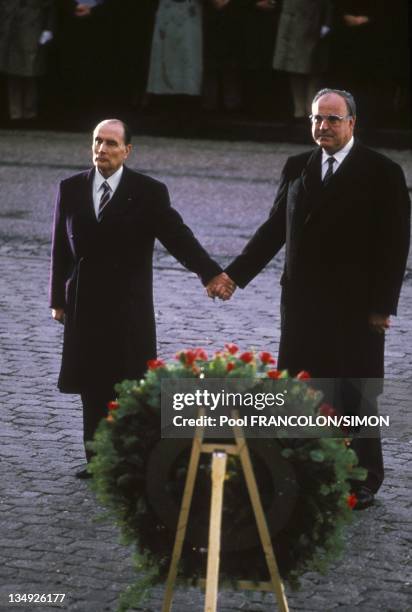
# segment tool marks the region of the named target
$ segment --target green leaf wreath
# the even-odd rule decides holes
[[[109,404],[109,415],[100,424],[93,443],[95,454],[89,468],[93,475],[92,485],[100,501],[109,508],[109,513],[121,530],[123,542],[135,547],[134,561],[139,578],[121,597],[118,611],[125,611],[142,600],[152,586],[165,580],[170,561],[179,509],[185,481],[191,444],[191,440],[160,440],[161,384],[162,379],[215,378],[280,379],[305,415],[333,415],[333,408],[322,402],[322,394],[310,388],[308,373],[302,372],[294,379],[285,371],[278,371],[271,353],[240,352],[237,346],[229,344],[210,359],[202,348],[178,352],[176,362],[171,364],[158,359],[150,361],[147,374],[142,381],[125,381],[115,387],[119,398]],[[308,571],[325,571],[329,561],[336,559],[342,550],[344,525],[349,522],[356,499],[350,492],[349,480],[365,479],[365,471],[357,466],[356,454],[348,447],[348,440],[330,435],[317,438],[293,439],[288,438],[248,440],[252,461],[271,535],[273,547],[282,578],[295,588],[299,585],[299,576]],[[237,579],[268,580],[264,555],[259,542],[248,494],[237,458],[231,457],[228,462],[224,499],[220,579],[233,583]],[[179,569],[179,580],[193,584],[206,573],[208,525],[210,504],[210,455],[201,455],[187,534]],[[276,476],[270,472],[272,463],[283,464],[284,472],[293,473],[294,487],[284,499],[278,499]],[[172,511],[163,512],[165,500]],[[285,510],[283,524],[280,515]]]

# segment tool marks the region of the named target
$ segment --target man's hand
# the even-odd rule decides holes
[[[52,309],[52,318],[57,321],[63,324],[64,322],[65,312],[64,314],[64,309],[60,308],[56,308],[58,309]]]
[[[212,3],[217,10],[220,10],[224,8],[230,1],[231,0],[212,0]]]
[[[42,46],[46,44],[52,40],[53,38],[53,33],[49,30],[43,30],[40,35],[38,42],[39,45]]]
[[[368,321],[371,328],[375,331],[379,333],[384,333],[390,326],[390,317],[386,315],[376,314],[378,313],[373,313],[369,315],[369,319]]]
[[[213,298],[218,297],[223,300],[227,300],[230,299],[236,289],[236,285],[232,279],[224,272],[216,276],[211,279],[206,287],[207,293],[209,297]]]
[[[81,4],[77,4],[74,13],[76,17],[86,17],[90,16],[91,12],[91,8],[89,5]]]
[[[276,0],[256,0],[256,8],[260,10],[267,11],[271,11],[275,9],[276,5]]]
[[[359,16],[355,15],[345,14],[343,17],[344,22],[346,26],[353,27],[358,27],[363,25],[369,22],[370,20],[368,16]]]

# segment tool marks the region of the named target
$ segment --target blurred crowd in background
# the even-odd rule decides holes
[[[362,122],[370,126],[410,128],[410,87],[409,0],[77,0],[0,0],[0,116],[3,123],[26,124],[45,117],[62,127],[72,118],[91,118],[105,115],[162,114],[188,116],[209,114],[288,122],[296,125],[307,120],[313,95],[321,86],[349,89],[356,97]]]

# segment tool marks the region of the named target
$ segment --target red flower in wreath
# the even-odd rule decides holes
[[[208,357],[206,351],[201,348],[197,348],[193,349],[183,350],[176,354],[176,358],[181,361],[184,365],[188,367],[192,367],[197,360],[207,361]]]
[[[116,410],[119,408],[119,404],[118,402],[114,400],[115,401],[109,401],[107,405],[107,407],[109,411]]]
[[[176,354],[176,359],[180,360],[185,366],[192,366],[195,360],[195,353],[193,350],[189,349],[188,350],[180,351],[180,352]]]
[[[225,346],[226,350],[232,355],[236,354],[239,350],[238,346],[232,343],[226,343]]]
[[[147,367],[148,365],[149,370],[152,370],[160,368],[165,366],[166,365],[164,361],[161,359],[152,359],[147,362]]]
[[[310,374],[306,371],[303,370],[297,374],[296,378],[299,380],[307,380],[311,378]]]
[[[320,406],[319,411],[319,415],[320,415],[328,417],[328,416],[332,417],[337,415],[336,410],[331,405],[327,403],[324,403]]]
[[[266,351],[264,351],[259,354],[259,357],[262,363],[266,365],[269,364],[273,364],[273,366],[276,362],[276,361],[270,353]]]
[[[267,376],[272,379],[276,379],[280,378],[282,372],[278,370],[274,369],[275,370],[270,370],[267,372]]]
[[[196,359],[196,352],[193,350],[187,350],[185,356],[185,362],[187,366],[193,366],[194,363]]]
[[[208,360],[208,356],[206,351],[202,348],[196,348],[195,351],[197,360],[207,361]]]
[[[238,358],[247,364],[253,361],[254,356],[252,352],[248,351],[243,353]]]
[[[353,493],[351,493],[347,498],[347,503],[349,507],[349,508],[354,509],[357,504],[358,500],[356,495]]]
[[[229,372],[233,370],[235,368],[235,364],[232,362],[228,362],[226,368],[227,372]]]

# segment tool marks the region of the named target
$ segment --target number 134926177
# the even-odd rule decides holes
[[[8,595],[10,604],[27,603],[36,603],[40,604],[45,603],[63,603],[65,598],[65,594],[59,593],[47,593],[49,594],[41,593],[12,593]]]

